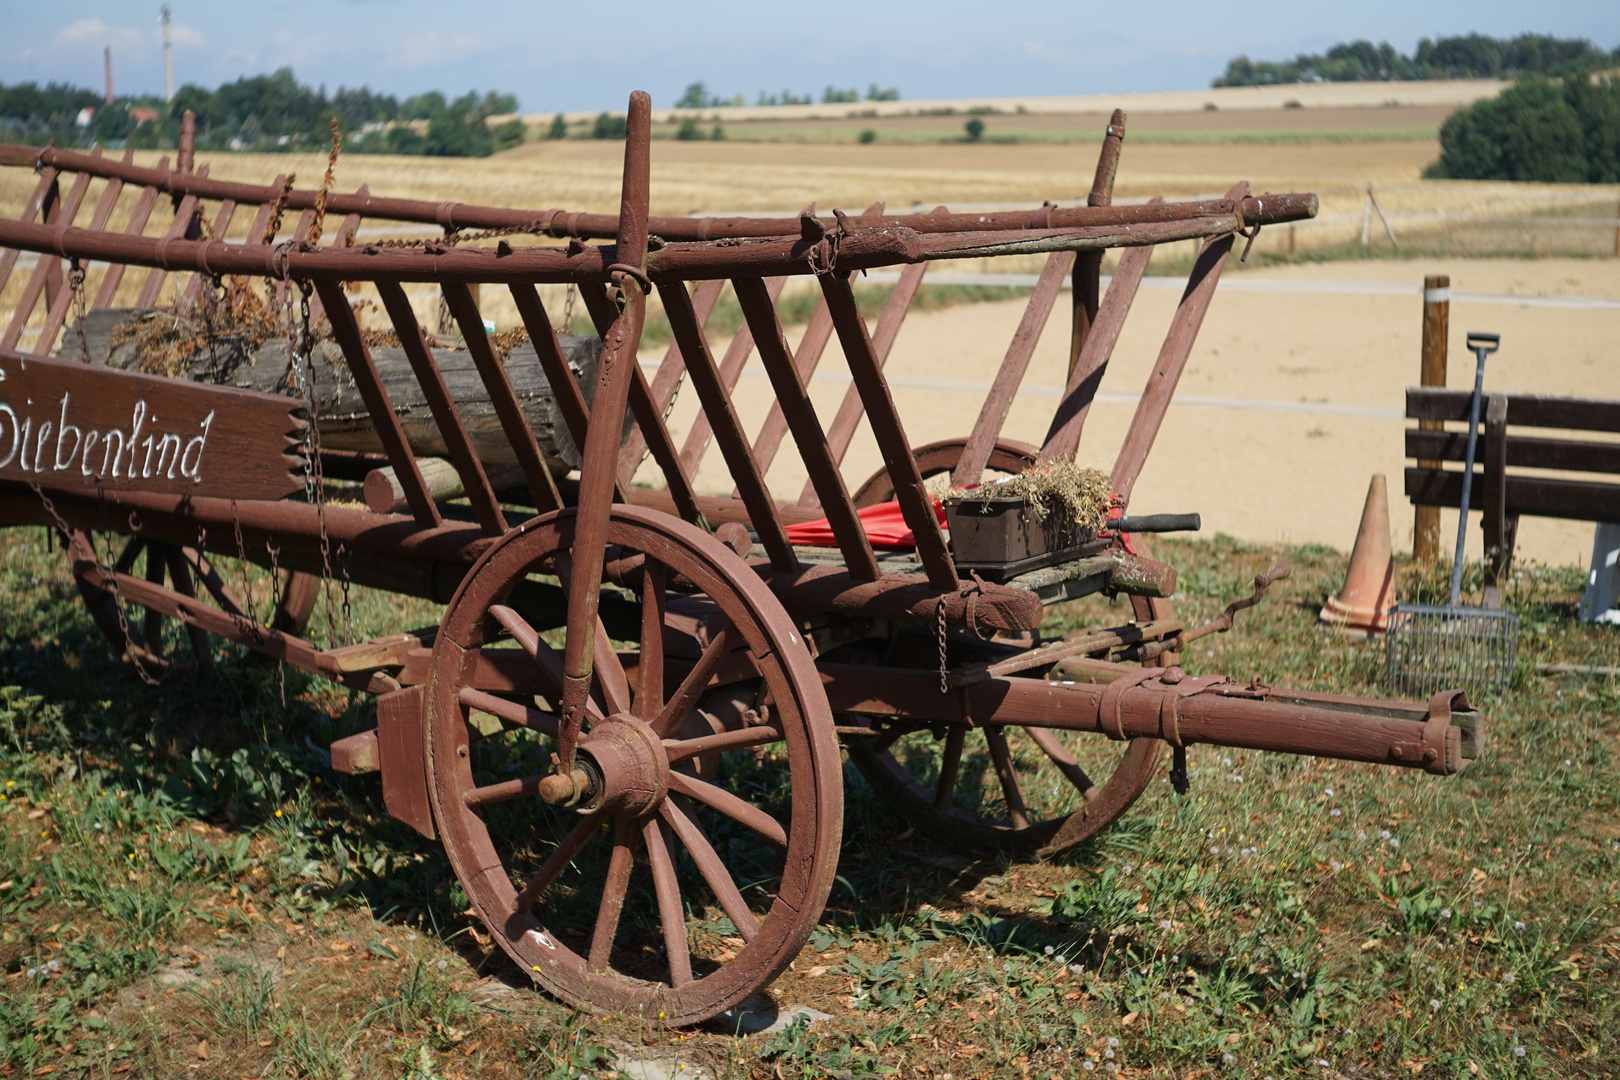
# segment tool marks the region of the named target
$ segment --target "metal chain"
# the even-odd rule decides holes
[[[299,335],[295,346],[290,346],[290,359],[295,389],[306,405],[308,420],[305,432],[304,449],[305,495],[316,506],[322,569],[322,596],[325,604],[329,643],[337,639],[337,629],[331,599],[331,549],[325,514],[324,479],[320,458],[321,452],[318,429],[318,403],[314,383],[313,357],[314,341],[310,324],[310,296],[313,288],[306,280],[297,283],[301,294]],[[280,613],[279,599],[273,609],[273,616]]]
[[[947,628],[945,610],[945,596],[940,596],[936,605],[936,629],[938,646],[940,683],[940,691],[943,695],[949,692],[947,650]]]
[[[252,593],[252,587],[248,572],[249,560],[247,556],[235,500],[231,500],[231,508],[235,541],[238,552],[238,566],[242,583],[243,594],[242,598],[243,612],[253,644],[262,644],[262,637],[259,633]]]
[[[352,613],[350,599],[350,590],[351,582],[349,570],[350,553],[346,543],[340,541],[338,547],[339,564],[342,577],[341,588],[341,607],[344,627],[345,645],[354,645]]]
[[[564,325],[563,333],[571,336],[576,292],[575,286],[568,285],[565,300]]]
[[[125,650],[141,680],[149,686],[159,686],[159,681],[148,672],[132,648],[129,622],[115,569],[102,559],[101,555],[96,549],[94,535],[87,533],[86,537],[98,569],[107,583],[107,591],[112,597],[120,634]],[[138,519],[133,511],[129,518],[132,532],[139,533]],[[101,508],[104,522],[106,514],[104,493],[98,486],[98,497],[101,501]],[[40,496],[46,503],[48,509],[55,515],[54,507],[40,491]],[[147,558],[153,557],[149,548]],[[107,528],[106,533],[110,536],[112,531]]]
[[[87,314],[84,285],[85,279],[85,270],[79,259],[73,259],[71,265],[68,280],[72,292],[76,334],[78,340],[81,363],[91,364],[91,359],[88,346],[86,322]]]

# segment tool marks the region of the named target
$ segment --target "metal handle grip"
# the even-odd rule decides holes
[[[1197,513],[1188,514],[1162,514],[1131,516],[1106,521],[1104,528],[1114,532],[1137,533],[1156,533],[1190,531],[1198,532],[1201,528],[1201,515]]]

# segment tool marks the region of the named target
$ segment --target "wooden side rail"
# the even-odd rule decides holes
[[[1483,512],[1487,586],[1495,586],[1510,566],[1519,518],[1524,515],[1620,524],[1620,441],[1509,434],[1508,427],[1620,433],[1620,401],[1544,395],[1492,393],[1484,402],[1472,502]],[[1405,492],[1415,505],[1458,507],[1461,501],[1462,471],[1444,468],[1444,463],[1465,460],[1467,430],[1409,430],[1405,434],[1405,453],[1408,458],[1442,463],[1440,467],[1410,466],[1405,473]],[[1467,422],[1470,404],[1469,391],[1417,387],[1407,389],[1407,419]],[[1553,470],[1594,476],[1559,477],[1507,472],[1511,469]]]

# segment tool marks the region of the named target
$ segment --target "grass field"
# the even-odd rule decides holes
[[[227,655],[216,678],[152,689],[112,659],[40,530],[0,533],[0,585],[11,613],[0,639],[0,1076],[613,1077],[641,1057],[671,1056],[708,1076],[777,1078],[1168,1076],[1586,1077],[1613,1075],[1620,1062],[1620,896],[1615,684],[1528,675],[1538,660],[1614,663],[1610,632],[1571,621],[1580,575],[1526,567],[1509,600],[1525,621],[1525,644],[1513,693],[1485,703],[1493,725],[1485,758],[1460,778],[1194,747],[1191,795],[1177,798],[1162,779],[1099,841],[1048,863],[971,862],[916,835],[846,768],[847,814],[839,884],[810,946],[771,992],[779,1005],[804,1004],[833,1016],[809,1029],[749,1038],[577,1017],[530,989],[471,920],[439,848],[385,817],[376,780],[330,773],[317,748],[371,724],[369,704],[341,690]],[[1181,567],[1181,614],[1207,618],[1272,561],[1292,559],[1296,574],[1228,635],[1201,642],[1187,669],[1261,675],[1278,684],[1378,695],[1381,649],[1318,633],[1314,609],[1342,574],[1342,559],[1325,548],[1263,548],[1220,539],[1166,544],[1156,553]],[[375,633],[433,621],[431,605],[361,591],[355,632]],[[1122,618],[1099,599],[1050,611],[1053,632]],[[1401,567],[1402,594],[1432,594],[1442,583]],[[329,615],[316,610],[314,637],[328,634]]]

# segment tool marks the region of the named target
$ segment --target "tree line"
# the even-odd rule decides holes
[[[1365,40],[1337,44],[1324,54],[1301,54],[1287,61],[1256,61],[1242,55],[1230,61],[1224,75],[1212,81],[1214,87],[1273,85],[1303,82],[1396,81],[1469,78],[1498,78],[1531,75],[1561,77],[1620,64],[1620,48],[1608,52],[1586,39],[1559,39],[1548,35],[1526,34],[1507,40],[1474,34],[1421,40],[1411,56],[1403,55],[1387,42],[1375,45]]]
[[[245,77],[211,90],[191,83],[178,89],[171,103],[151,95],[123,96],[107,104],[100,93],[63,83],[0,85],[0,139],[37,145],[154,149],[176,146],[184,111],[196,114],[198,150],[271,152],[321,149],[328,145],[331,119],[337,119],[348,151],[443,156],[486,156],[524,141],[524,123],[515,119],[491,125],[490,117],[517,112],[516,97],[493,91],[481,95],[474,91],[453,100],[437,90],[400,98],[362,88],[339,88],[334,94],[299,83],[290,67],[271,74]]]
[[[1429,178],[1602,183],[1620,183],[1620,78],[1581,74],[1568,76],[1556,82],[1540,77],[1524,78],[1498,96],[1483,100],[1448,117],[1440,131],[1441,157],[1424,171]]]

